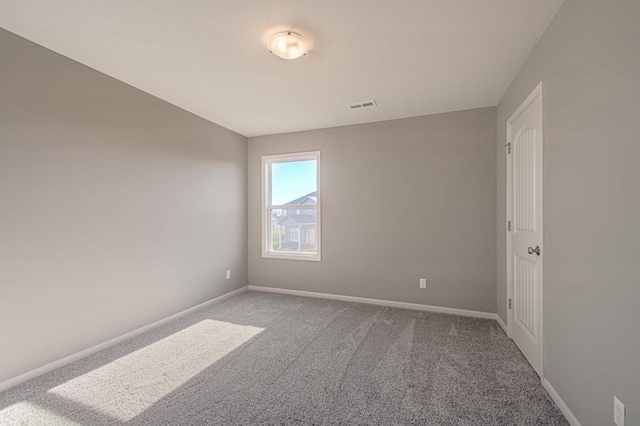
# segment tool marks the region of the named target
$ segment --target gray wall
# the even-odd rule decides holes
[[[495,244],[495,139],[495,107],[368,124],[254,138],[249,138],[249,283],[253,285],[329,293],[492,312],[496,309]],[[260,163],[262,155],[320,149],[322,156],[322,262],[312,262],[261,258],[261,220]],[[418,289],[419,277],[427,277],[427,290]]]
[[[545,80],[544,211],[545,370],[547,378],[582,424],[597,426],[613,424],[613,396],[617,395],[627,405],[627,425],[640,425],[640,229],[640,27],[640,1],[567,0],[498,106],[498,226],[498,313],[506,320],[505,213],[505,154],[504,149],[506,120],[540,81]]]
[[[243,286],[247,284],[246,235],[247,139],[86,67],[0,29],[0,347],[0,382]],[[225,280],[225,269],[233,269],[232,280]]]

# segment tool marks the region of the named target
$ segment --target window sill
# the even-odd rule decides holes
[[[317,254],[303,255],[305,254],[283,253],[263,253],[262,258],[289,260],[315,261],[317,262],[321,261],[321,257],[319,253]]]

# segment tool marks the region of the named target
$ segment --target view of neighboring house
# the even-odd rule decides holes
[[[316,249],[317,223],[317,191],[305,195],[283,205],[290,206],[281,210],[281,214],[275,214],[272,219],[276,226],[273,227],[274,231],[273,240],[274,249],[290,251],[303,251],[308,250],[312,251]]]

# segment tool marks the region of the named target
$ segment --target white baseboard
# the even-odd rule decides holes
[[[40,367],[22,374],[16,377],[7,380],[0,383],[0,392],[16,386],[41,375],[62,367],[103,350],[125,341],[184,316],[213,304],[220,302],[228,298],[248,290],[248,286],[246,286],[182,311],[112,339]]]
[[[506,325],[502,320],[500,316],[496,314],[496,319],[498,323],[501,327],[507,336],[509,335],[507,326]]]
[[[542,384],[565,417],[571,426],[581,426],[580,422],[577,419],[565,403],[560,396],[547,379],[543,379]]]
[[[328,299],[351,302],[378,305],[399,308],[441,313],[497,320],[497,314],[493,313],[452,308],[411,303],[366,298],[314,292],[267,287],[249,285],[249,290],[275,293],[299,296]]]

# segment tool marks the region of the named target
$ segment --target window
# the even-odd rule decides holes
[[[321,208],[320,173],[320,151],[299,153],[262,156],[262,165],[263,187],[262,194],[263,218],[262,236],[263,257],[272,258],[321,261],[320,248],[320,214]]]
[[[292,228],[294,227],[290,228],[290,238],[291,242],[297,243],[301,242],[299,240],[299,228]]]

